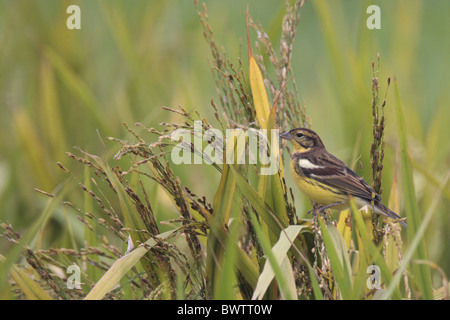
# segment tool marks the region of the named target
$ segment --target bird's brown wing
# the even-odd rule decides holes
[[[342,191],[343,194],[348,194],[353,196],[362,198],[368,201],[381,201],[381,197],[359,176],[349,168],[343,162],[327,152],[322,152],[309,155],[308,159],[318,166],[315,168],[302,168],[303,174],[311,177],[325,184]]]

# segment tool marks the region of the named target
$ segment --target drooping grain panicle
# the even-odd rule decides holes
[[[378,53],[376,67],[374,62],[372,62],[372,117],[373,115],[372,131],[373,139],[370,150],[371,175],[372,183],[372,187],[377,194],[382,195],[382,175],[384,155],[384,150],[385,144],[384,139],[385,121],[385,114],[384,110],[386,103],[386,98],[390,84],[390,77],[387,81],[387,87],[384,99],[380,102],[380,87],[379,83],[380,63],[380,56]],[[374,240],[377,244],[381,241],[382,235],[382,221],[380,221],[378,215],[373,213],[372,216],[372,220]]]
[[[371,161],[371,169],[372,187],[374,191],[381,195],[383,191],[381,185],[384,154],[384,139],[385,119],[384,110],[386,103],[386,97],[389,89],[390,81],[389,77],[387,81],[387,87],[385,97],[380,104],[379,89],[379,77],[380,56],[378,53],[377,58],[377,66],[375,70],[375,63],[372,61],[372,69],[373,73],[372,80],[372,109],[373,123],[372,130],[373,140],[370,151]]]

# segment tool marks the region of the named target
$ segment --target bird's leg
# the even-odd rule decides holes
[[[326,218],[326,216],[324,212],[327,209],[331,208],[331,207],[343,204],[344,202],[340,201],[342,202],[337,202],[324,206],[318,208],[314,208],[308,211],[307,214],[308,215],[311,211],[314,217],[317,212],[321,214],[322,214],[323,217]]]
[[[325,220],[327,219],[326,215],[323,211],[322,208],[324,207],[321,207],[316,203],[313,204],[313,209],[309,210],[307,213],[308,216],[311,212],[312,214],[312,218],[314,218],[318,212],[319,213],[320,213]]]

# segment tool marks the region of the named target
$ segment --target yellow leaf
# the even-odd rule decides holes
[[[260,70],[253,55],[250,42],[248,27],[248,10],[247,13],[247,43],[248,47],[249,69],[249,77],[250,83],[253,99],[257,120],[260,125],[262,129],[267,129],[267,125],[270,114],[270,108],[268,99],[262,75]]]
[[[10,272],[11,277],[22,290],[27,298],[27,299],[32,300],[53,300],[53,298],[35,281],[23,271],[14,264]]]
[[[351,240],[352,232],[351,223],[348,223],[349,220],[350,210],[345,210],[340,213],[339,220],[337,226],[338,231],[340,232],[343,238],[348,250],[350,249]]]
[[[258,122],[263,129],[267,129],[267,124],[270,112],[269,103],[262,75],[260,70],[252,54],[249,58],[249,73],[250,83],[256,115]]]
[[[85,298],[85,300],[100,300],[127,274],[129,270],[137,264],[140,260],[153,246],[157,245],[157,240],[151,238],[142,245],[140,245],[129,253],[116,260],[110,268],[94,286]],[[157,238],[165,240],[177,230],[171,230],[155,236]]]

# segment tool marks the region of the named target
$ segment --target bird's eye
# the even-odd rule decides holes
[[[298,133],[295,135],[299,138],[303,137],[304,135],[302,133]]]

